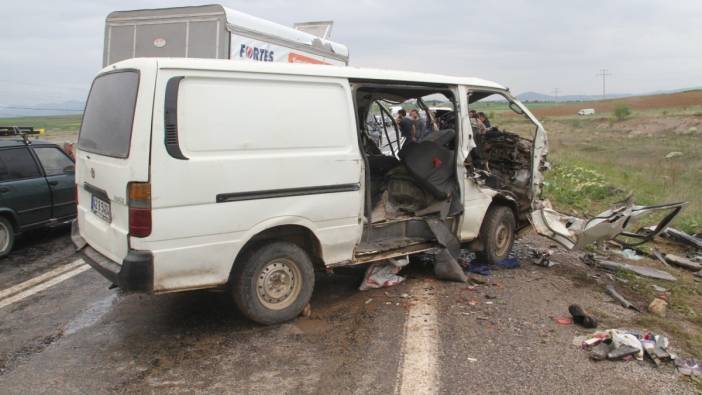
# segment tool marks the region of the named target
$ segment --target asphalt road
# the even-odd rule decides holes
[[[585,352],[571,345],[574,335],[588,333],[576,327],[556,325],[550,317],[567,314],[567,305],[576,302],[598,312],[604,325],[617,325],[632,313],[609,302],[602,292],[570,273],[578,265],[561,258],[561,265],[548,269],[526,263],[514,270],[497,270],[483,279],[488,283],[474,286],[433,280],[430,268],[415,262],[407,271],[408,281],[394,288],[358,292],[363,271],[350,270],[318,275],[311,316],[278,326],[265,327],[248,322],[236,310],[227,293],[193,292],[155,296],[121,293],[90,268],[52,286],[0,308],[0,392],[8,394],[52,393],[346,393],[350,394],[427,393],[693,393],[693,388],[678,378],[672,368],[655,369],[647,362],[591,362]],[[38,233],[18,243],[17,250],[0,264],[0,291],[77,262],[66,229]]]

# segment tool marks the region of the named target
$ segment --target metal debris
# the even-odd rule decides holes
[[[607,285],[607,293],[611,296],[624,307],[626,308],[630,308],[638,312],[642,312],[639,309],[621,295],[618,293],[612,284]]]
[[[702,264],[693,261],[684,257],[679,256],[671,254],[665,254],[665,260],[671,264],[689,270],[694,271],[698,271],[702,270]]]
[[[685,244],[696,248],[702,250],[702,238],[697,237],[690,235],[685,232],[678,230],[674,228],[668,227],[661,234],[679,243]]]
[[[643,276],[662,280],[673,281],[677,281],[677,279],[669,273],[665,271],[647,267],[612,261],[597,257],[592,254],[588,254],[582,258],[585,263],[595,267],[600,267],[615,272],[621,270],[628,271]]]

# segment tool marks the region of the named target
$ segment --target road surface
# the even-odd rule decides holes
[[[202,291],[156,296],[128,294],[109,288],[109,282],[77,259],[69,240],[67,228],[38,233],[19,241],[16,252],[0,263],[0,390],[6,394],[59,393],[323,393],[359,394],[424,393],[692,393],[694,389],[678,378],[670,366],[656,370],[647,362],[591,362],[585,352],[571,345],[574,336],[588,332],[573,326],[557,326],[550,317],[566,315],[569,303],[578,303],[599,314],[604,325],[615,325],[634,314],[609,302],[603,293],[570,272],[569,262],[547,269],[524,262],[518,269],[493,271],[481,285],[440,282],[432,278],[430,269],[417,262],[406,269],[407,281],[397,287],[361,292],[357,290],[364,271],[350,270],[318,275],[311,315],[282,325],[266,327],[249,322],[237,312],[227,293]]]

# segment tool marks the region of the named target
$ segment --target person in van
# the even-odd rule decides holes
[[[478,119],[483,125],[486,129],[490,129],[491,127],[490,121],[489,120],[484,112],[479,112],[478,115]]]

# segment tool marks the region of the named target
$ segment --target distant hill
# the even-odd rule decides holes
[[[78,114],[82,113],[85,105],[84,101],[71,100],[67,101],[54,103],[40,103],[27,105],[15,104],[0,104],[0,118],[31,116],[50,116],[55,115]]]
[[[559,95],[558,97],[541,93],[530,91],[519,94],[516,97],[523,102],[571,102],[608,100],[621,98],[639,96],[646,96],[677,93],[702,89],[702,87],[694,87],[692,88],[687,88],[667,90],[662,90],[641,94],[619,93],[607,94],[606,98],[603,99],[602,95]]]

